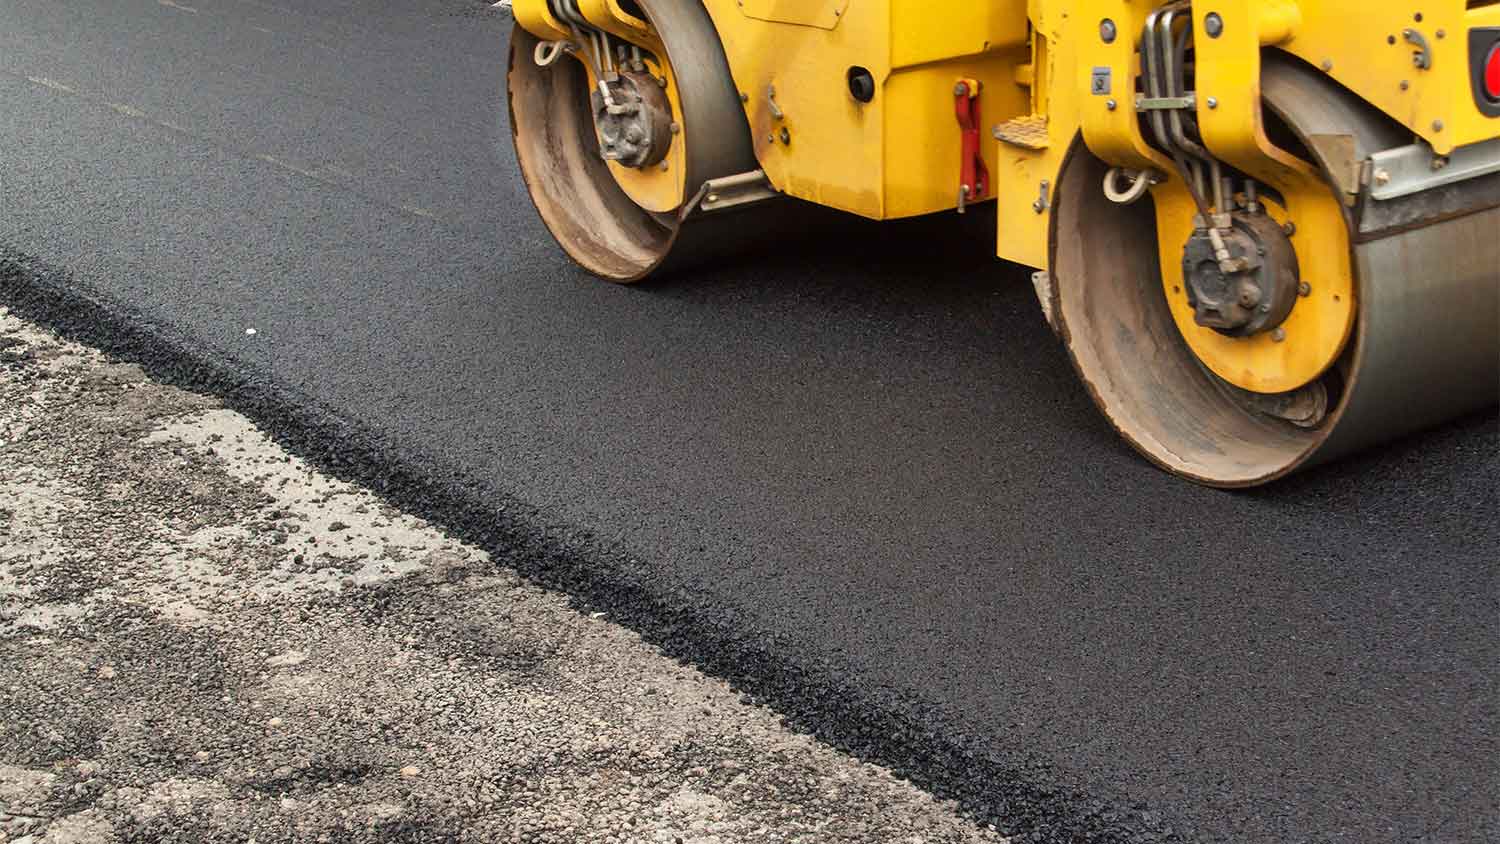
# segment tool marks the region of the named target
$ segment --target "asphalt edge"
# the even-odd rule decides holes
[[[803,666],[776,657],[778,643],[735,634],[733,617],[708,618],[687,595],[662,594],[631,573],[649,571],[621,550],[607,547],[587,531],[548,522],[545,513],[486,489],[482,483],[428,455],[412,460],[410,446],[401,448],[356,421],[261,374],[241,374],[214,353],[195,349],[191,339],[139,310],[90,289],[70,273],[17,250],[0,245],[0,303],[19,316],[142,369],[158,382],[216,397],[251,420],[288,451],[335,478],[366,487],[395,506],[484,551],[538,585],[564,594],[579,611],[602,612],[670,657],[730,684],[746,703],[764,705],[780,715],[787,726],[864,761],[883,766],[940,798],[956,800],[963,813],[1021,842],[1145,844],[1196,840],[1181,818],[1165,821],[1163,807],[1092,794],[1084,784],[1065,781],[1044,759],[998,759],[924,709],[920,701],[888,691],[874,697],[839,679],[832,665]]]

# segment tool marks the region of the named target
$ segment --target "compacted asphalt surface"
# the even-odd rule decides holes
[[[1025,269],[995,261],[985,232],[954,217],[833,229],[813,242],[776,242],[758,256],[640,288],[610,287],[571,267],[534,215],[515,168],[503,100],[508,17],[467,0],[313,2],[309,0],[5,0],[0,26],[0,303],[137,361],[165,379],[217,391],[305,457],[422,512],[538,581],[561,589],[781,711],[793,725],[895,769],[1027,841],[1500,841],[1500,748],[1496,744],[1500,626],[1500,436],[1489,412],[1258,491],[1229,493],[1198,488],[1154,470],[1120,443],[1090,404],[1038,311]]]

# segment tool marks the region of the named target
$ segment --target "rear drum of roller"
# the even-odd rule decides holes
[[[764,202],[725,212],[687,213],[687,206],[666,212],[651,212],[636,204],[619,185],[601,156],[591,108],[589,74],[578,59],[566,55],[547,67],[537,67],[532,57],[539,40],[519,26],[513,28],[508,78],[511,125],[519,167],[542,220],[569,256],[590,272],[611,281],[631,282],[737,250],[767,213]],[[684,197],[691,199],[706,181],[753,171],[757,166],[742,106],[714,27],[702,4],[642,0],[640,5],[665,46],[676,87],[680,129],[672,143],[685,145]]]

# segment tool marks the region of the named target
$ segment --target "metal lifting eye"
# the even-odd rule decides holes
[[[533,60],[538,67],[547,67],[553,64],[562,55],[575,49],[574,45],[565,41],[541,41],[536,46],[533,53]]]
[[[1150,186],[1160,180],[1151,171],[1137,171],[1121,167],[1113,167],[1105,175],[1103,182],[1103,192],[1110,201],[1120,204],[1131,204],[1142,198]],[[1128,187],[1123,190],[1117,188],[1121,177],[1129,181]]]

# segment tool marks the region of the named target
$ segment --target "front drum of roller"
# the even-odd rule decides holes
[[[1168,471],[1213,487],[1245,487],[1265,483],[1304,467],[1494,404],[1500,399],[1500,201],[1500,173],[1452,185],[1440,202],[1432,196],[1411,204],[1434,209],[1382,230],[1365,222],[1349,232],[1357,306],[1354,330],[1339,359],[1321,378],[1328,395],[1328,413],[1316,427],[1302,427],[1248,408],[1242,392],[1221,381],[1193,355],[1174,320],[1163,292],[1155,217],[1148,202],[1123,207],[1108,200],[1099,187],[1109,168],[1078,140],[1063,167],[1052,210],[1050,312],[1086,389],[1117,431],[1146,457]],[[1327,80],[1292,61],[1267,60],[1262,78],[1266,108],[1298,136],[1351,133],[1365,153],[1410,142],[1382,118]]]

